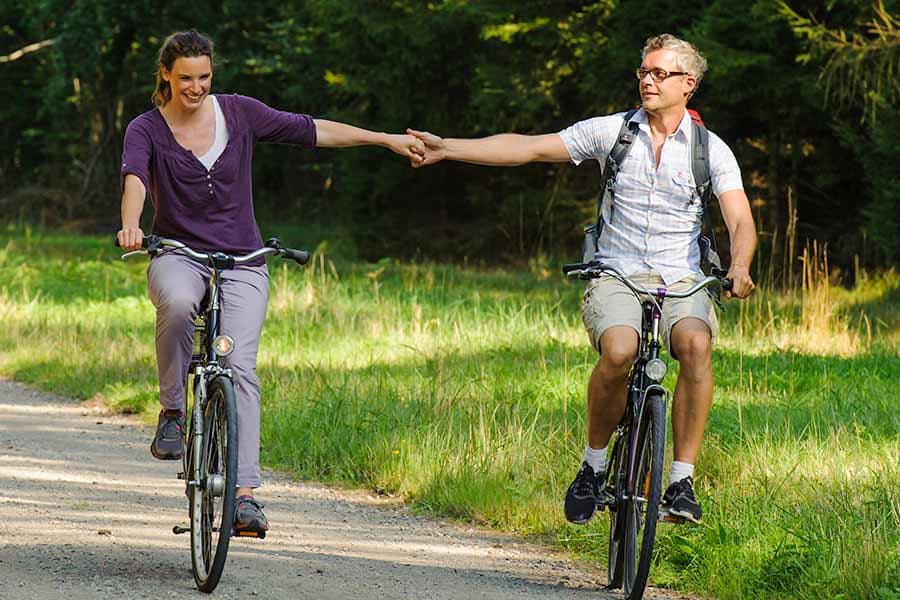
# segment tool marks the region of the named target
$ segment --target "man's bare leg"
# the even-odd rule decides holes
[[[670,512],[696,522],[700,522],[702,510],[693,490],[693,476],[694,464],[701,445],[712,402],[713,388],[711,353],[711,336],[709,328],[703,321],[695,318],[685,318],[676,323],[672,331],[672,347],[680,362],[680,371],[673,400],[672,415],[674,438],[674,460],[670,471],[669,484],[663,499]]]
[[[581,469],[567,491],[564,507],[566,517],[571,523],[582,524],[587,523],[596,511],[597,503],[602,494],[600,474],[605,470],[606,450],[609,440],[624,411],[626,399],[626,380],[637,351],[638,335],[633,328],[626,326],[615,326],[606,330],[601,336],[602,353],[591,375],[588,386],[588,421],[587,426],[588,442]]]
[[[676,323],[672,332],[672,346],[680,362],[680,371],[675,390],[672,409],[672,418],[674,437],[674,460],[694,464],[700,448],[713,397],[713,380],[711,354],[711,338],[709,327],[701,320],[694,318],[685,318]]]
[[[637,352],[638,334],[634,329],[628,326],[614,326],[606,330],[601,336],[601,344],[602,352],[592,372],[588,386],[588,422],[587,431],[588,443],[592,448],[599,449],[606,447],[613,432],[620,421],[625,409],[627,397],[626,381]]]

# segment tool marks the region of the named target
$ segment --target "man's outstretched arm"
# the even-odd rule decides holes
[[[452,160],[484,165],[501,166],[515,166],[532,162],[568,162],[571,158],[559,134],[527,135],[506,133],[478,139],[442,138],[432,133],[408,129],[407,132],[421,140],[425,146],[424,160],[413,166],[418,167],[436,163],[442,160]]]

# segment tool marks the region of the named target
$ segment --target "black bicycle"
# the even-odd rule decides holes
[[[562,270],[567,276],[588,280],[607,274],[619,280],[633,292],[642,305],[642,323],[638,351],[628,379],[626,409],[616,431],[606,479],[600,486],[607,491],[598,502],[598,510],[609,509],[610,521],[608,571],[608,588],[615,589],[624,587],[627,600],[641,600],[647,583],[658,521],[683,522],[684,518],[671,515],[660,504],[661,500],[667,425],[666,418],[669,393],[661,384],[667,372],[667,363],[660,358],[660,325],[662,304],[666,298],[684,298],[709,288],[731,289],[732,281],[724,278],[725,271],[715,269],[715,276],[706,277],[686,292],[670,292],[663,288],[648,290],[613,267],[596,262],[564,265]]]
[[[189,527],[174,526],[174,534],[191,533],[192,570],[197,587],[207,594],[215,589],[222,575],[230,540],[233,535],[264,538],[265,532],[234,530],[237,475],[238,437],[234,387],[231,370],[223,367],[219,361],[234,351],[234,340],[229,336],[220,334],[220,280],[223,271],[273,253],[304,265],[309,259],[309,252],[283,248],[277,238],[270,238],[262,248],[241,257],[220,252],[210,253],[198,252],[177,241],[152,235],[144,238],[143,249],[125,253],[123,259],[136,254],[155,256],[171,252],[177,252],[209,266],[211,272],[206,300],[195,323],[194,351],[188,370],[188,380],[185,389],[194,391],[182,471],[177,477],[186,481],[186,493],[189,503]]]

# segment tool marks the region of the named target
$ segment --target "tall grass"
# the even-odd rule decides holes
[[[428,264],[333,262],[320,253],[306,269],[270,262],[271,300],[258,363],[263,385],[263,461],[305,477],[369,488],[405,497],[417,509],[543,537],[591,558],[604,561],[607,530],[603,517],[580,529],[564,523],[560,501],[579,461],[584,441],[584,389],[595,359],[580,323],[580,288],[536,264],[529,272],[489,271]],[[782,294],[763,289],[747,302],[730,302],[722,318],[722,336],[713,359],[717,380],[715,404],[698,466],[698,491],[706,513],[701,527],[661,526],[653,582],[728,598],[889,598],[900,594],[900,423],[895,389],[900,368],[900,275],[894,272],[864,278],[852,291],[830,285],[825,252],[811,246],[804,262],[803,286]],[[123,264],[105,239],[16,232],[0,237],[0,373],[80,398],[98,397],[119,410],[154,412],[153,310],[145,295],[145,263]]]

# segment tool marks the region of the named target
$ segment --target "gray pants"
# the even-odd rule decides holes
[[[238,466],[237,485],[241,487],[257,487],[261,484],[259,464],[260,388],[256,365],[259,340],[268,302],[268,269],[264,266],[235,268],[222,272],[220,292],[221,302],[220,333],[230,335],[236,343],[233,353],[221,362],[234,373],[238,423]],[[192,352],[194,321],[208,287],[210,268],[181,255],[173,253],[153,258],[148,269],[149,295],[157,310],[156,345],[160,391],[160,402],[165,409],[183,410],[185,403],[185,381]]]

